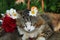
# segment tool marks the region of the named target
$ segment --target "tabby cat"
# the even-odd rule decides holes
[[[49,37],[49,35],[50,37],[53,32],[45,20],[39,15],[35,16],[37,17],[31,16],[28,15],[29,12],[25,10],[24,12],[19,13],[19,18],[17,20],[17,27],[19,34],[19,35],[23,35],[21,39],[24,40],[47,40]]]

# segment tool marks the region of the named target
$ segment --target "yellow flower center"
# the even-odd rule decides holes
[[[13,12],[13,16],[16,16],[15,12],[14,14]]]
[[[32,10],[32,14],[35,14],[34,10],[33,12]]]

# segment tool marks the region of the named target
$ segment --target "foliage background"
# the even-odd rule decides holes
[[[16,3],[15,5],[15,1],[17,0],[0,0],[0,13],[5,13],[6,10],[11,8],[15,8],[17,10],[23,10],[27,8],[27,2],[28,0],[24,0],[26,1],[26,3],[23,4],[23,3],[17,5]],[[60,0],[44,0],[44,11],[47,12],[51,12],[60,13]],[[42,12],[41,1],[42,0],[31,0],[30,7],[35,6],[37,6],[40,12]]]

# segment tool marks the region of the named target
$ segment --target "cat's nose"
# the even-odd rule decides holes
[[[27,30],[30,31],[30,30],[31,29]]]

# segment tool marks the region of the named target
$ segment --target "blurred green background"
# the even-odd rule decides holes
[[[17,0],[0,0],[0,13],[5,13],[6,10],[12,8],[13,8],[17,10],[23,10],[27,8],[27,1],[29,0],[25,0],[26,3],[21,3],[17,5],[16,3],[15,5],[15,1]],[[49,12],[60,13],[60,0],[44,0],[44,12]],[[42,11],[41,2],[38,0],[31,0],[30,5],[30,7],[35,6],[37,6],[40,12]]]

